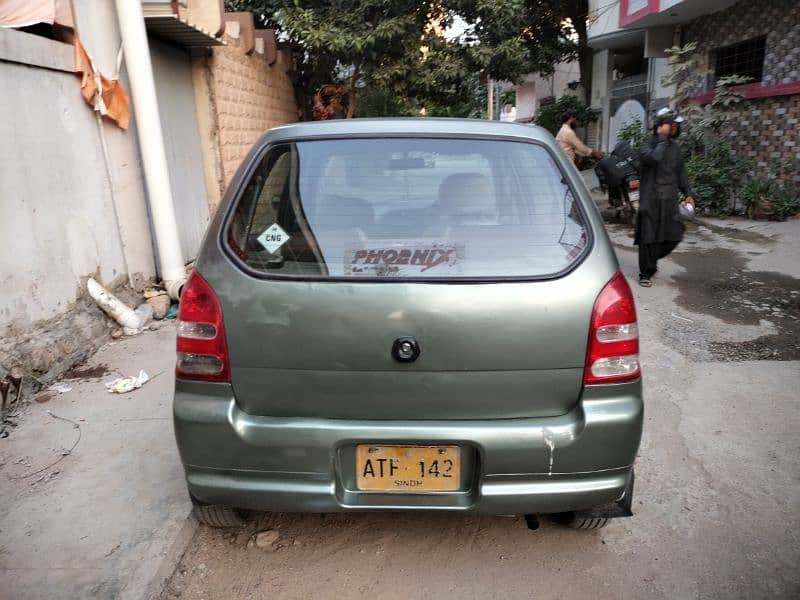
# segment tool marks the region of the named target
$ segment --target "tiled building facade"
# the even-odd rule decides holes
[[[731,53],[733,45],[752,41],[753,47],[739,50],[753,62],[757,60],[761,67],[760,79],[745,85],[741,89],[747,99],[730,122],[735,146],[739,152],[762,167],[774,160],[800,164],[800,66],[800,0],[776,0],[762,1],[742,0],[730,8],[692,21],[683,30],[682,43],[697,42],[696,63],[697,67],[693,91],[697,101],[706,102],[712,98],[708,91],[713,89],[719,51]],[[800,182],[800,170],[794,169],[793,179]],[[752,51],[760,45],[757,52]]]

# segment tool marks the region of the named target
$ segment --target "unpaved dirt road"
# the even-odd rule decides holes
[[[456,514],[435,514],[259,515],[247,530],[237,533],[200,527],[162,595],[164,599],[325,598],[437,599],[446,598],[800,598],[800,311],[800,256],[794,239],[782,244],[754,233],[718,227],[694,227],[676,254],[662,264],[653,289],[636,288],[643,340],[643,364],[646,380],[646,427],[638,461],[633,519],[616,520],[599,532],[569,531],[545,520],[537,532],[527,530],[523,519]],[[636,259],[627,228],[611,225],[610,229],[626,276],[635,281]],[[281,536],[273,547],[264,550],[247,543],[252,533],[276,529]]]

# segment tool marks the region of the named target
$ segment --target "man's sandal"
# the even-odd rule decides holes
[[[650,287],[652,286],[652,282],[649,277],[644,276],[640,276],[639,279],[639,285],[643,287]]]

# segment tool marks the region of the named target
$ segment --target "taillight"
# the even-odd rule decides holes
[[[641,375],[639,363],[639,342],[636,312],[631,288],[622,273],[617,273],[606,285],[596,299],[592,315],[584,378],[585,385],[609,383],[616,383],[638,379]]]
[[[184,286],[180,301],[177,341],[177,353],[176,376],[183,379],[223,382],[230,382],[230,371],[221,306],[217,297],[210,285],[194,270]]]

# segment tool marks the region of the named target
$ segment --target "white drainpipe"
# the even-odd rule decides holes
[[[125,60],[131,87],[136,124],[142,158],[151,213],[155,233],[162,280],[170,297],[178,299],[180,291],[186,280],[186,273],[180,244],[161,125],[145,23],[140,0],[116,0],[116,9],[123,43]]]

